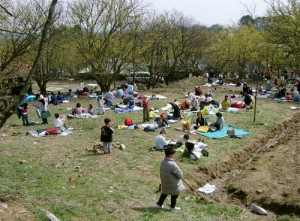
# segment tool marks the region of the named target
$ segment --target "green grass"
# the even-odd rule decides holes
[[[99,140],[100,128],[103,124],[104,117],[110,117],[114,128],[121,124],[126,116],[130,116],[135,123],[142,122],[142,112],[134,112],[121,115],[108,110],[105,115],[94,119],[68,119],[67,123],[75,128],[71,136],[63,137],[52,136],[41,138],[34,138],[26,135],[27,130],[33,130],[46,127],[44,125],[37,125],[26,127],[21,126],[21,122],[14,114],[0,133],[8,136],[1,136],[0,151],[0,200],[8,202],[13,201],[20,201],[33,213],[37,220],[47,220],[43,211],[48,210],[64,221],[73,220],[193,220],[246,220],[243,208],[233,205],[226,205],[217,203],[207,204],[199,200],[196,195],[188,191],[181,194],[178,200],[178,206],[182,206],[182,212],[175,214],[165,210],[158,210],[153,208],[160,194],[156,192],[159,182],[159,165],[164,156],[164,152],[148,152],[149,148],[154,146],[154,138],[158,132],[148,133],[138,130],[115,130],[114,141],[123,143],[126,147],[125,151],[114,149],[112,155],[107,156],[88,153],[84,149],[92,147],[93,143]],[[225,114],[225,122],[238,128],[249,130],[251,133],[243,139],[236,139],[226,138],[218,140],[192,135],[191,140],[204,139],[208,145],[209,157],[200,159],[196,162],[188,159],[183,159],[178,155],[179,164],[186,176],[197,172],[199,165],[208,165],[216,163],[227,154],[236,149],[242,148],[254,142],[271,127],[281,122],[292,114],[289,103],[277,103],[270,100],[259,100],[256,122],[253,122],[253,110],[240,112],[236,114]],[[158,108],[166,105],[170,101],[176,98],[182,99],[182,94],[196,83],[192,81],[186,83],[185,88],[180,83],[168,89],[162,88],[155,92],[167,96],[169,100],[161,100],[151,101],[150,105]],[[96,106],[96,101],[85,98],[81,98],[68,104],[56,106],[49,106],[52,115],[49,119],[49,123],[52,124],[54,113],[67,114],[67,107],[74,107],[77,102],[81,102],[85,108],[89,102]],[[176,126],[180,126],[180,122],[167,129],[167,139],[176,139],[183,133],[172,129]],[[232,93],[231,89],[219,92],[219,88],[215,96],[220,99],[226,94]],[[28,117],[38,120],[31,105]],[[73,186],[69,182],[70,176],[75,179]],[[205,183],[205,181],[195,180],[195,183]],[[209,117],[211,122],[215,118]],[[166,204],[170,203],[168,198]]]

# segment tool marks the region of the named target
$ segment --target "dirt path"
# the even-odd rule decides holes
[[[238,150],[229,155],[218,164],[200,168],[198,169],[206,174],[206,179],[211,180],[210,183],[217,184],[218,190],[212,197],[215,200],[225,203],[232,202],[249,207],[251,203],[255,203],[272,212],[269,216],[265,217],[264,220],[273,220],[278,215],[288,214],[297,216],[296,220],[300,220],[300,144],[299,140],[300,136],[300,113],[298,112],[288,121],[281,124],[276,127],[271,129],[247,147]]]

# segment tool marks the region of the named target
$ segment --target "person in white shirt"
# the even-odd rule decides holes
[[[161,150],[165,149],[165,148],[169,143],[166,139],[165,137],[166,133],[166,132],[163,128],[160,132],[160,134],[155,137],[155,143],[156,149]]]
[[[56,114],[53,116],[55,116],[54,121],[54,126],[58,128],[64,125],[64,120],[61,119],[59,114],[58,113],[54,113]]]
[[[115,97],[117,98],[121,98],[124,94],[124,92],[122,88],[118,87],[117,86],[117,91]]]
[[[134,93],[134,86],[131,84],[129,84],[127,88],[127,92],[129,95],[133,95]]]
[[[115,105],[114,104],[112,100],[114,97],[113,93],[110,91],[109,91],[105,94],[106,104],[107,106],[111,108]]]

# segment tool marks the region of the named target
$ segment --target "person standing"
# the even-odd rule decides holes
[[[111,119],[109,118],[105,118],[104,121],[105,124],[102,126],[101,130],[101,134],[100,141],[103,142],[103,146],[104,154],[110,154],[112,151],[112,143],[113,139],[112,135],[114,132],[114,131],[110,126]]]
[[[42,111],[43,112],[47,111],[47,104],[44,99],[43,95],[42,94],[38,95],[40,94],[37,95],[38,100],[37,109],[38,109],[40,114],[42,115]],[[42,117],[42,122],[43,120],[42,124],[48,124],[48,121],[47,117]]]
[[[171,195],[171,203],[170,208],[172,212],[177,212],[181,210],[181,208],[180,207],[176,207],[176,203],[179,193],[186,189],[185,188],[182,182],[183,174],[180,168],[176,163],[174,157],[175,152],[176,154],[175,148],[171,146],[165,149],[165,157],[163,161],[161,162],[160,167],[160,176],[162,188],[162,192],[156,206],[157,209],[163,208],[163,204],[168,195]]]
[[[28,103],[24,103],[21,107],[21,114],[23,125],[23,126],[27,126],[29,125],[28,116]]]
[[[98,114],[98,115],[103,114],[105,113],[105,109],[103,103],[103,99],[102,95],[99,95],[97,98],[98,108],[97,106]]]
[[[113,108],[114,105],[113,100],[114,96],[112,92],[110,91],[109,91],[105,94],[106,104],[109,108]]]
[[[146,123],[144,122],[149,121],[149,101],[147,97],[145,96],[142,103],[143,111],[143,122]]]

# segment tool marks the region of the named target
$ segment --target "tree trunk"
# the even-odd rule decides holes
[[[14,96],[5,96],[0,97],[0,130],[6,122],[14,113],[17,107],[22,101],[24,96],[28,90],[29,87],[34,73],[35,73],[38,66],[40,60],[42,56],[47,39],[47,33],[49,29],[52,24],[54,15],[55,7],[57,3],[58,0],[52,0],[48,13],[48,16],[43,28],[38,50],[34,62],[25,82],[25,84],[19,96],[14,97]]]

